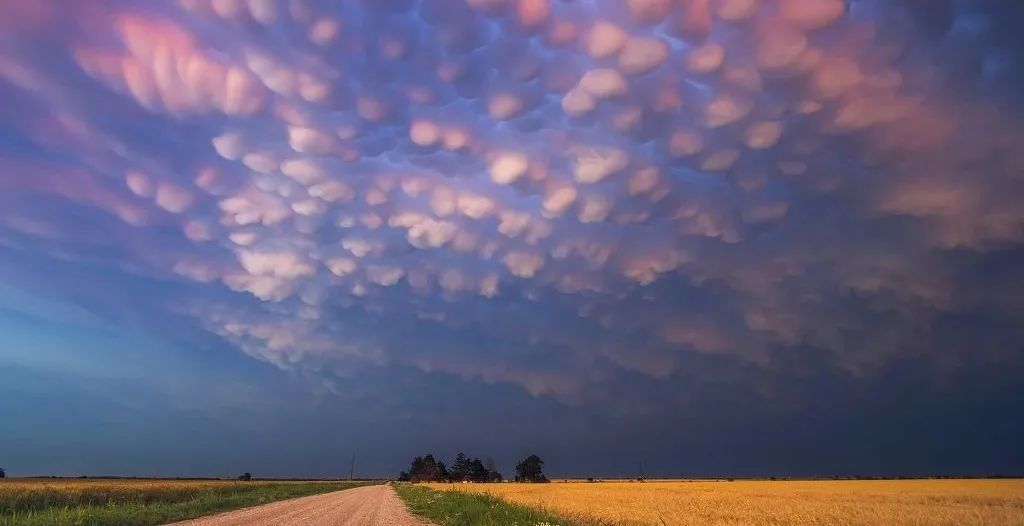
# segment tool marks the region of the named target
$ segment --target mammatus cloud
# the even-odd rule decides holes
[[[0,247],[47,257],[96,264],[196,291],[184,302],[144,296],[124,301],[151,303],[279,367],[339,374],[398,366],[520,386],[530,392],[576,403],[620,375],[640,374],[651,382],[672,382],[697,355],[725,360],[737,367],[786,371],[793,349],[811,349],[827,365],[859,376],[906,357],[955,363],[962,352],[1006,353],[1013,349],[955,349],[936,340],[935,324],[949,313],[982,312],[1020,324],[1024,303],[992,289],[1021,285],[1020,275],[999,286],[984,279],[985,261],[1024,245],[1022,128],[1013,91],[1018,51],[987,35],[1000,30],[998,10],[951,0],[929,16],[910,2],[819,0],[520,0],[358,1],[182,0],[175,2],[15,2],[4,5],[0,56],[3,174],[0,180]]]

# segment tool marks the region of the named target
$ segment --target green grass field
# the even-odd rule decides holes
[[[256,481],[247,482],[204,480],[105,480],[18,479],[0,481],[0,526],[49,526],[60,525],[105,526],[149,526],[292,498],[348,489],[369,484],[364,482],[302,482]]]
[[[395,484],[395,490],[408,506],[411,512],[419,516],[430,520],[441,526],[507,526],[511,525],[528,526],[598,526],[597,522],[570,519],[525,506],[510,503],[497,497],[455,490],[439,491],[412,484]]]

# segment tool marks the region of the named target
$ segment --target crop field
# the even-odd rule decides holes
[[[557,526],[590,526],[590,521],[579,521],[522,505],[515,504],[484,493],[457,491],[434,491],[420,485],[398,484],[395,489],[400,498],[405,502],[411,512],[438,526],[504,526],[515,525],[532,526],[536,525]]]
[[[430,484],[431,489],[488,493],[511,502],[568,516],[588,519],[598,524],[709,525],[964,525],[1024,525],[1024,479],[999,480],[973,479],[966,480],[790,481],[728,481],[568,482],[541,484]]]
[[[0,526],[69,525],[152,525],[291,498],[352,488],[364,483],[335,482],[259,481],[118,479],[0,479]]]

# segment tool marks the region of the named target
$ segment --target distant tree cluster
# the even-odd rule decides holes
[[[543,473],[542,468],[544,462],[536,455],[531,455],[518,463],[516,469],[515,482],[542,483],[550,482]]]
[[[6,476],[6,474],[3,468],[0,468],[0,478],[5,478]]]
[[[451,477],[444,462],[436,460],[432,454],[428,454],[425,456],[417,456],[412,461],[408,472],[402,471],[398,480],[416,482],[437,482],[446,481]]]
[[[455,482],[469,481],[470,482],[500,482],[502,479],[502,475],[496,471],[493,460],[489,459],[487,465],[478,458],[469,459],[465,454],[460,452],[453,462],[449,473],[450,481]]]
[[[416,457],[412,460],[409,471],[400,472],[399,481],[424,482],[501,482],[503,477],[496,467],[493,459],[489,458],[483,461],[475,457],[471,459],[461,451],[451,463],[450,467],[443,462],[436,460],[432,454]],[[530,456],[543,464],[535,454]],[[518,467],[517,468],[517,480],[519,480]],[[520,463],[527,462],[529,458]],[[536,481],[523,479],[523,481]],[[544,478],[542,473],[539,478]],[[537,467],[539,473],[539,463]]]

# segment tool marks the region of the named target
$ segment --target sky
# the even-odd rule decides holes
[[[507,476],[518,459],[536,452],[551,476],[794,476],[1024,473],[1024,45],[1024,4],[1010,0],[6,0],[0,4],[0,464],[9,474],[345,477],[353,453],[358,476],[395,476],[415,454],[492,456]]]

